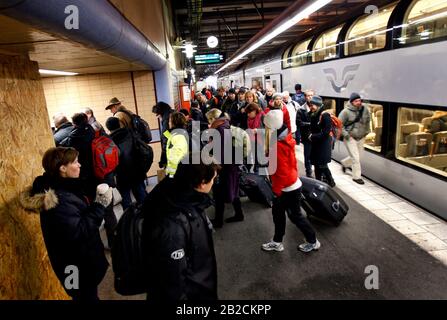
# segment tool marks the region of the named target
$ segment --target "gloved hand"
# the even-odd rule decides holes
[[[96,196],[94,202],[98,203],[105,207],[108,207],[112,202],[113,197],[112,188],[107,185],[107,184],[104,183],[97,186]]]

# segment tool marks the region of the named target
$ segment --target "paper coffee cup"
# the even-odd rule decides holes
[[[97,192],[100,194],[104,194],[108,191],[109,187],[109,185],[105,183],[103,183],[97,186]]]

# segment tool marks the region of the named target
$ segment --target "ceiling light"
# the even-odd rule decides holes
[[[57,71],[55,70],[39,69],[39,72],[42,74],[54,75],[67,76],[73,76],[79,74],[74,72]]]
[[[294,16],[285,22],[274,29],[270,32],[241,53],[218,70],[214,73],[216,74],[223,70],[232,64],[241,59],[248,54],[258,48],[272,39],[285,31],[295,25],[299,22],[312,14],[320,9],[324,6],[333,0],[316,0],[309,6],[299,12]]]

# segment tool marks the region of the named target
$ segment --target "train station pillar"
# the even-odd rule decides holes
[[[32,184],[34,178],[43,172],[41,161],[44,152],[55,145],[50,128],[43,87],[41,82],[37,63],[30,61],[28,57],[0,55],[0,261],[0,300],[7,299],[64,299],[68,298],[54,273],[49,261],[42,235],[40,225],[39,215],[25,211],[20,206],[18,200],[19,193],[26,187]]]
[[[157,102],[163,101],[169,105],[174,108],[174,101],[172,91],[172,87],[173,83],[171,79],[170,68],[169,62],[167,62],[161,70],[155,71],[154,75],[155,79],[156,94]],[[173,88],[178,89],[179,88]]]

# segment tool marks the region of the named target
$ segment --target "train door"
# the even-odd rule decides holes
[[[276,92],[282,92],[282,76],[279,72],[278,74],[274,74],[266,75],[265,78],[265,89],[273,88]]]

